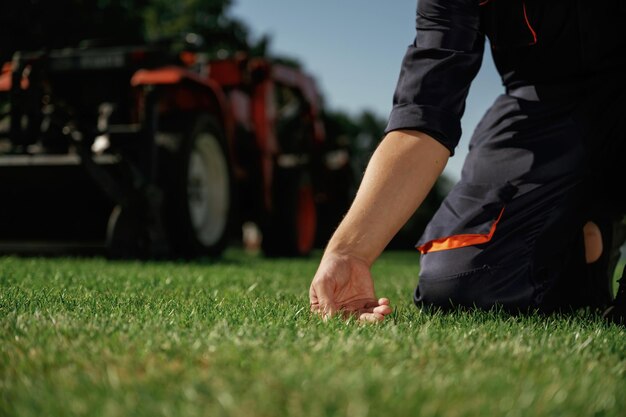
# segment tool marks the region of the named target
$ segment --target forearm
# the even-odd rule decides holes
[[[442,145],[424,133],[412,131],[395,131],[388,134],[383,140],[372,157],[354,201],[349,211],[329,242],[326,253],[347,254],[356,257],[371,265],[388,243],[420,205],[443,170],[449,157],[449,151]]]

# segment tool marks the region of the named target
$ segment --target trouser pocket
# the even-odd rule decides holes
[[[450,250],[470,246],[484,244],[491,240],[506,209],[506,203],[512,199],[517,192],[517,188],[509,183],[497,187],[487,184],[467,184],[460,181],[446,198],[425,230],[415,247],[423,254],[445,250]]]

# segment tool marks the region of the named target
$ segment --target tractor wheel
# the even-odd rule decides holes
[[[128,209],[123,209],[120,205],[116,205],[113,210],[109,218],[106,233],[106,240],[107,254],[110,259],[125,259],[144,258],[147,254],[147,242],[145,232],[141,226],[141,220],[134,212],[134,214]]]
[[[262,247],[265,255],[271,257],[287,256],[291,257],[308,255],[311,251],[315,241],[316,221],[317,217],[313,189],[307,170],[303,167],[293,168],[284,168],[276,167],[274,171],[272,198],[272,207],[267,217],[263,230],[263,236]]]
[[[177,117],[164,123],[168,131],[159,135],[164,156],[160,160],[165,192],[165,206],[164,221],[170,245],[175,255],[186,258],[205,256],[218,256],[225,249],[229,236],[229,228],[232,209],[232,180],[230,163],[222,131],[213,118],[205,115],[191,117]]]

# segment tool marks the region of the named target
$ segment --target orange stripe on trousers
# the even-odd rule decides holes
[[[495,233],[497,225],[503,215],[504,207],[503,207],[499,214],[498,218],[493,223],[488,233],[482,234],[464,234],[454,235],[429,241],[417,248],[422,254],[465,247],[475,245],[482,244],[490,241]]]

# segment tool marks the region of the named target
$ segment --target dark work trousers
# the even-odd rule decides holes
[[[442,307],[459,306],[489,308],[498,305],[509,311],[537,310],[546,312],[588,306],[600,308],[609,301],[610,248],[614,239],[613,226],[620,222],[625,212],[626,164],[626,83],[624,74],[602,74],[585,81],[561,85],[521,87],[497,98],[474,132],[460,182],[451,191],[431,221],[417,245],[422,252],[419,283],[415,293],[416,304]],[[600,260],[590,266],[585,263],[583,225],[591,220],[599,226],[603,234],[604,250]]]

